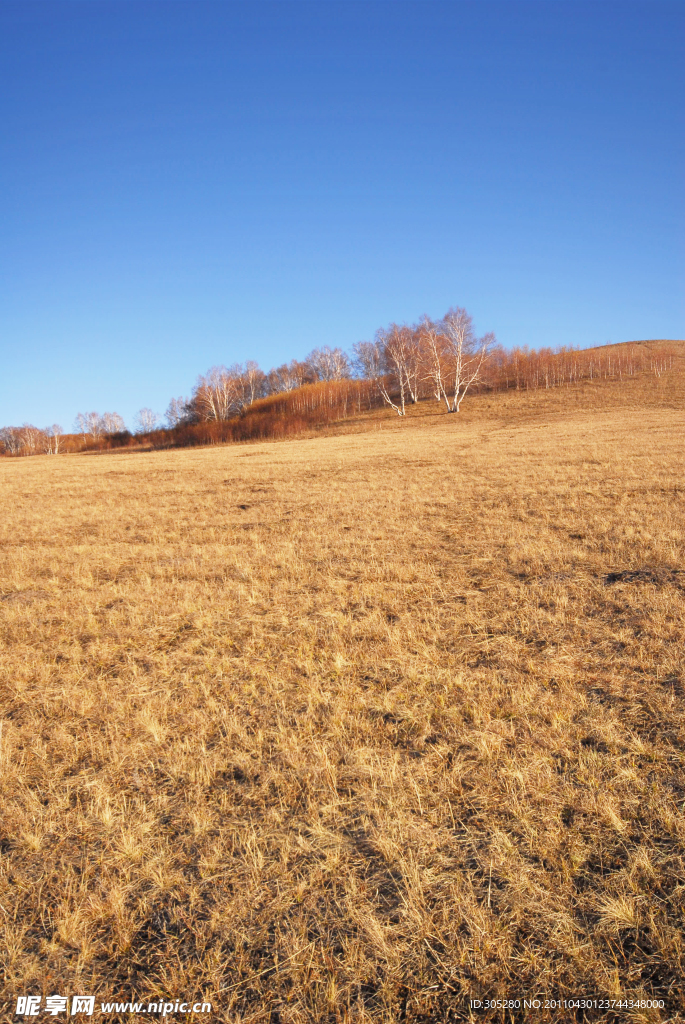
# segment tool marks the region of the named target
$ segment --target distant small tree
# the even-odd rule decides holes
[[[349,357],[339,348],[332,349],[328,346],[312,350],[306,358],[305,362],[310,369],[314,380],[323,381],[341,380],[349,378],[351,370]]]
[[[416,402],[418,395],[418,348],[413,330],[409,327],[392,324],[387,328],[379,330],[376,335],[376,344],[379,349],[381,364],[384,373],[377,383],[384,401],[389,405],[401,416],[406,415],[406,401]]]
[[[269,390],[267,377],[255,361],[249,361],[245,364],[234,364],[230,367],[220,366],[211,368],[206,375],[199,377],[194,389],[191,404],[200,419],[207,421],[224,421],[238,415],[243,410],[253,404],[256,399],[265,395]]]
[[[173,428],[182,424],[187,423],[194,422],[197,417],[190,400],[184,397],[171,398],[166,411],[165,416],[169,428]]]
[[[392,324],[390,329],[379,329],[373,342],[361,342],[354,345],[354,366],[357,373],[372,383],[384,402],[397,412],[399,416],[404,416],[407,396],[405,348],[403,342],[403,337]]]
[[[227,419],[237,410],[238,402],[237,383],[235,375],[224,366],[214,366],[206,374],[199,377],[193,392],[193,402],[202,420],[209,421],[222,421]]]
[[[448,409],[450,407],[446,392],[450,385],[449,381],[450,363],[447,340],[442,331],[440,323],[433,321],[424,316],[418,328],[425,357],[425,378],[429,383],[436,399],[439,403],[444,399]]]
[[[364,341],[358,343],[353,346],[354,357],[352,366],[357,376],[375,383],[383,374],[383,355],[381,346],[377,340],[373,342]]]
[[[266,382],[266,389],[270,394],[287,393],[308,383],[312,383],[315,378],[311,368],[306,363],[294,360],[269,371]]]
[[[30,455],[36,454],[41,449],[41,443],[42,431],[38,428],[31,424],[25,423],[20,429],[21,449],[23,454]]]
[[[86,421],[88,432],[93,439],[98,439],[102,432],[102,420],[98,413],[94,411],[92,411],[86,414]]]
[[[78,412],[75,422],[77,432],[81,433],[84,439],[89,435],[96,441],[102,432],[102,419],[98,412],[92,411],[85,413]]]
[[[156,427],[160,418],[157,413],[146,407],[139,410],[135,418],[138,432],[143,434],[152,432]]]
[[[10,455],[17,455],[21,452],[22,446],[22,440],[20,428],[9,426],[0,428],[0,447],[5,454]]]
[[[102,433],[110,434],[123,432],[126,428],[123,418],[117,412],[105,412],[100,419],[100,429]]]
[[[43,450],[45,454],[58,454],[63,442],[63,429],[59,424],[55,424],[46,427],[42,433],[43,443]]]
[[[265,374],[261,369],[256,361],[248,360],[241,375],[244,405],[248,406],[254,403],[255,400],[264,396],[267,390],[267,379]]]

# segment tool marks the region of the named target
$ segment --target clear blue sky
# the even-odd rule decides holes
[[[586,345],[648,337],[683,337],[684,3],[557,0],[487,2],[221,2],[20,0],[0,7],[0,424],[60,422],[70,430],[77,410],[119,411],[130,424],[141,405],[163,412],[171,395],[189,394],[196,376],[214,364],[256,358],[265,369],[327,343],[348,348],[386,323],[442,315],[450,305],[466,306],[480,331],[493,330],[504,345]]]

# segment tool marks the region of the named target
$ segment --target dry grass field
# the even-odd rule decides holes
[[[271,1024],[475,1021],[677,1021],[685,1019],[685,751],[684,696],[685,386],[681,370],[663,376],[561,391],[472,397],[458,417],[421,407],[403,423],[379,413],[362,433],[212,449],[0,460],[0,851],[0,961],[4,967],[1,1019],[10,1020],[17,994],[95,994],[98,1001],[207,1000],[214,1020]],[[469,999],[663,999],[664,1009],[471,1009]]]

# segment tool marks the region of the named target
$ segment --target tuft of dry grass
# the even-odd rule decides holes
[[[94,992],[100,1000],[204,999],[214,1005],[213,1019],[234,1022],[423,1022],[469,1020],[675,1020],[683,1018],[685,891],[683,616],[685,609],[682,375],[673,374],[620,396],[610,385],[583,390],[580,404],[557,394],[473,398],[466,417],[413,415],[401,424],[375,418],[370,432],[281,443],[131,455],[70,456],[0,461],[0,672],[1,692],[0,947],[6,995]],[[470,998],[663,999],[662,1010],[470,1010]]]

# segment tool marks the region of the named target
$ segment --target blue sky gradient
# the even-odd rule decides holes
[[[77,410],[117,410],[130,424],[141,405],[163,412],[171,396],[189,394],[196,376],[212,365],[256,358],[265,369],[327,343],[348,349],[386,323],[442,315],[450,305],[466,306],[481,331],[494,330],[504,346],[587,345],[650,337],[683,337],[683,125],[685,6],[680,2],[525,2],[255,2],[22,1],[0,5],[0,424],[59,422],[70,430]]]

